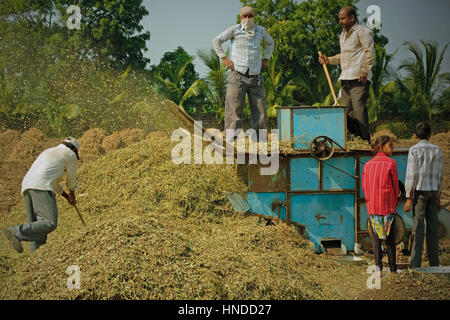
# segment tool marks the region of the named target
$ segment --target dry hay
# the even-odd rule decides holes
[[[162,131],[153,131],[148,134],[145,139],[157,139],[166,138],[170,136],[166,133],[167,132]]]
[[[128,146],[134,143],[141,141],[145,139],[145,132],[141,129],[125,129],[121,131],[120,130],[119,135],[124,145],[124,146]]]
[[[122,148],[126,147],[134,143],[144,140],[146,137],[144,130],[136,128],[132,129],[125,129],[118,132],[112,134],[103,138],[101,145],[104,152],[105,153]],[[156,132],[151,132],[148,136],[154,135],[167,137],[167,133],[160,131]],[[101,156],[101,153],[97,154]]]
[[[21,188],[21,183],[24,176],[29,168],[29,162],[25,161],[0,161],[0,219],[5,215],[6,215],[10,207],[11,207],[23,200],[22,196],[20,192]]]
[[[235,213],[228,202],[225,192],[244,192],[248,187],[238,178],[235,165],[174,165],[169,154],[175,144],[167,137],[154,137],[105,155],[96,161],[83,164],[79,171],[78,206],[87,224],[84,228],[74,210],[59,196],[58,203],[60,213],[58,228],[49,235],[47,244],[31,255],[26,247],[24,254],[19,255],[4,241],[0,241],[0,299],[354,299],[366,288],[367,266],[342,266],[323,255],[316,255],[292,227],[283,223],[268,227],[254,216]],[[24,205],[20,203],[0,223],[0,228],[25,222]],[[81,290],[68,290],[66,284],[68,276],[66,269],[72,265],[80,266],[81,273]],[[403,300],[408,293],[404,292]]]
[[[15,130],[8,129],[5,131],[0,133],[0,160],[7,159],[10,154],[12,150],[12,146],[13,146],[20,141],[21,136],[20,132]]]
[[[50,147],[54,146],[58,143],[59,139],[50,139],[45,136],[38,128],[32,128],[22,134],[21,138],[12,148],[12,150],[7,160],[10,161],[34,160],[41,152]]]
[[[371,147],[369,143],[360,137],[350,133],[348,133],[347,137],[347,141],[346,146],[347,150],[371,150]]]
[[[83,136],[79,139],[80,147],[79,153],[81,158],[84,160],[88,160],[95,159],[103,155],[105,152],[102,146],[102,142],[106,135],[106,131],[102,129],[98,128],[92,128],[85,132]]]
[[[394,143],[398,141],[398,137],[388,129],[384,129],[377,131],[373,134],[371,138],[372,142],[375,142],[378,137],[386,135],[387,136],[391,137]]]
[[[175,145],[169,138],[155,138],[107,154],[96,161],[82,164],[79,173],[78,206],[87,224],[86,228],[82,226],[74,210],[59,196],[58,203],[60,214],[58,228],[49,235],[48,243],[30,256],[26,247],[24,254],[19,255],[4,241],[0,241],[0,298],[39,299],[276,299],[338,299],[353,298],[365,284],[366,274],[364,269],[339,265],[323,256],[316,255],[292,227],[283,223],[276,226],[267,226],[254,216],[235,213],[228,202],[225,192],[246,191],[246,185],[237,177],[235,165],[174,165],[170,157],[171,148]],[[66,270],[69,265],[78,265],[82,271],[81,290],[66,290],[67,275]],[[0,228],[24,222],[24,204],[19,204],[10,214],[0,221]],[[342,281],[351,277],[355,282]]]
[[[114,133],[110,135],[103,138],[101,146],[105,153],[106,152],[110,152],[110,151],[118,149],[124,146],[124,144],[119,134],[120,133]]]

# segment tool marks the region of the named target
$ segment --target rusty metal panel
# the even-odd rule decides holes
[[[279,169],[276,175],[261,175],[261,167],[268,167],[271,165],[262,165],[260,164],[248,165],[248,184],[250,192],[284,192],[288,191],[289,182],[288,178],[288,171],[287,169],[289,161],[288,159],[280,157],[279,162]]]

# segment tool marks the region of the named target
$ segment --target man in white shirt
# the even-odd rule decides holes
[[[57,223],[58,213],[56,201],[56,194],[59,194],[66,198],[69,204],[76,205],[75,191],[77,188],[77,165],[79,145],[78,141],[74,138],[67,138],[62,143],[55,147],[47,149],[40,154],[34,162],[22,181],[22,193],[24,197],[26,207],[27,223],[5,229],[4,233],[15,250],[20,253],[24,251],[20,241],[26,241],[30,242],[30,250],[33,252],[42,245],[46,243],[47,235],[57,228]],[[69,191],[69,195],[64,191],[60,181],[66,175],[66,184]]]
[[[407,201],[404,206],[404,211],[408,213],[413,205],[413,222],[412,235],[414,240],[412,247],[409,268],[421,268],[423,246],[425,237],[430,266],[439,266],[439,256],[438,213],[441,205],[440,200],[443,182],[443,158],[441,149],[437,146],[430,143],[429,140],[432,134],[429,124],[422,122],[416,124],[415,135],[420,141],[409,149],[405,185]]]
[[[369,29],[357,23],[356,12],[354,8],[347,6],[341,9],[339,13],[339,22],[343,29],[340,38],[341,53],[332,57],[323,56],[319,58],[319,62],[335,65],[341,64],[342,73],[339,78],[341,85],[341,96],[343,105],[350,107],[348,129],[353,133],[359,136],[366,141],[370,141],[368,114],[366,106],[368,96],[370,81],[372,77],[371,69],[375,60],[375,53],[373,36],[373,32]]]

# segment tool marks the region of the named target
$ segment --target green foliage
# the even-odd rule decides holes
[[[342,29],[338,22],[338,12],[344,5],[354,5],[358,0],[308,0],[300,2],[292,0],[241,0],[242,5],[252,5],[255,9],[257,23],[267,28],[275,42],[274,55],[278,56],[276,71],[283,71],[282,83],[286,84],[297,75],[304,74],[306,78],[313,79],[317,77],[318,55],[319,50],[330,56],[336,54],[340,51],[339,42],[339,35]]]
[[[439,111],[439,94],[443,88],[447,88],[450,84],[450,72],[440,73],[441,65],[448,43],[444,47],[440,53],[438,53],[438,43],[420,41],[424,50],[424,54],[416,43],[406,41],[404,44],[413,55],[415,57],[404,62],[398,69],[405,70],[407,74],[404,80],[397,79],[397,82],[402,91],[408,98],[412,106],[412,115],[416,120],[423,119],[431,120],[433,113]]]
[[[154,69],[152,76],[153,80],[159,91],[164,97],[173,101],[174,103],[179,104],[183,97],[184,93],[184,85],[185,83],[184,78],[186,71],[192,64],[194,57],[188,57],[186,61],[181,65],[175,68],[175,66],[167,67],[169,66],[161,66]]]
[[[377,126],[375,130],[375,132],[380,130],[387,129],[401,139],[408,139],[412,137],[413,131],[408,125],[407,123],[403,122],[398,122],[394,121],[394,122],[385,123]]]
[[[266,95],[267,111],[268,118],[277,118],[277,113],[276,108],[280,106],[286,106],[291,105],[295,102],[292,96],[292,93],[295,88],[294,82],[290,81],[285,85],[283,87],[281,80],[282,76],[282,72],[276,72],[275,69],[277,57],[274,57],[270,60],[269,60],[267,68],[264,73],[264,83]]]
[[[401,102],[400,97],[396,96],[394,92],[396,88],[392,83],[385,83],[392,78],[392,68],[390,64],[398,49],[391,54],[387,54],[385,48],[379,45],[375,45],[375,62],[372,68],[372,74],[371,85],[369,88],[369,96],[367,106],[369,117],[369,122],[373,122],[377,120],[380,115],[386,112],[390,112],[392,110],[399,110],[400,105],[396,105],[393,109],[393,105],[397,104]],[[392,94],[388,97],[385,97],[384,94]]]
[[[199,77],[192,62],[193,58],[180,46],[175,50],[164,54],[159,64],[151,67],[151,78],[158,84],[162,86],[162,94],[176,103],[180,103],[184,93],[199,79]],[[186,111],[191,112],[203,102],[205,96],[201,95],[199,96],[195,96],[185,100],[184,107]],[[183,70],[180,80],[178,77],[181,70]]]
[[[212,113],[216,115],[216,119],[219,123],[223,120],[225,112],[225,101],[227,86],[228,70],[217,55],[214,49],[208,50],[198,50],[197,54],[200,59],[206,66],[209,70],[206,79],[198,79],[185,94],[182,99],[181,104],[186,100],[192,97],[203,95],[207,98],[206,103],[203,104],[202,109],[208,113]],[[229,56],[229,50],[227,50],[226,55]]]
[[[104,63],[110,64],[114,67],[125,69],[130,66],[135,70],[144,70],[150,61],[149,59],[143,56],[143,51],[147,50],[146,43],[150,38],[150,32],[141,33],[143,29],[140,21],[149,13],[142,4],[142,0],[54,0],[55,6],[62,15],[64,25],[69,16],[66,12],[67,7],[71,5],[78,5],[81,10],[81,29],[67,30],[68,42],[79,48],[78,56],[83,56],[87,55]]]
[[[295,76],[294,80],[296,87],[295,91],[293,92],[295,100],[305,105],[312,105],[320,101],[319,105],[333,105],[334,101],[323,66],[319,64],[315,66],[314,72],[317,77],[311,78],[304,73],[300,73]],[[332,82],[336,94],[337,96],[340,86],[336,76],[336,81]],[[327,65],[328,71],[332,70],[329,65]],[[328,97],[332,97],[330,101]]]
[[[67,45],[67,40],[63,34],[52,28],[35,26],[31,28],[25,21],[10,21],[2,16],[0,20],[0,36],[2,40],[0,54],[0,121],[4,127],[25,130],[33,126],[37,126],[50,135],[78,135],[90,127],[101,127],[110,132],[131,126],[135,127],[142,114],[132,108],[136,103],[141,102],[148,106],[158,103],[155,94],[147,81],[129,66],[125,71],[103,64],[99,64],[87,57],[80,59],[76,51],[70,49]],[[148,124],[141,123],[142,127],[147,129]]]
[[[54,41],[58,42],[59,49],[57,53],[65,56],[68,52],[81,60],[85,58],[125,70],[130,65],[136,70],[144,70],[150,61],[143,56],[143,51],[147,50],[145,42],[150,39],[150,32],[139,33],[144,29],[139,23],[148,12],[142,4],[142,0],[55,0],[51,1],[27,0],[6,0],[0,7],[0,21],[16,24],[24,28],[19,35],[26,35],[28,29],[34,30],[38,29],[45,34],[50,46]],[[70,5],[76,5],[80,7],[81,21],[81,28],[71,30],[67,28],[66,23],[71,15],[65,12]]]

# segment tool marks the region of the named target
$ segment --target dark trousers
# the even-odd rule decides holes
[[[395,231],[394,225],[395,223],[395,217],[391,227],[390,232],[385,242],[386,242],[388,260],[391,272],[397,272],[396,257]],[[380,272],[383,268],[383,264],[382,261],[383,253],[381,248],[382,240],[379,239],[377,234],[372,228],[370,221],[368,221],[368,229],[372,242],[374,254],[375,264],[379,268]]]
[[[426,244],[429,262],[429,266],[439,266],[438,247],[439,247],[438,228],[438,211],[437,207],[438,193],[437,191],[419,191],[415,190],[413,197],[413,226],[412,233],[414,236],[414,242],[412,248],[410,266],[412,268],[417,268],[421,267],[424,239],[426,236]]]
[[[355,135],[360,136],[363,140],[370,141],[369,124],[368,112],[366,105],[368,98],[370,82],[368,80],[365,84],[356,80],[341,80],[341,92],[342,104],[349,107],[348,111],[347,124],[348,130]]]

